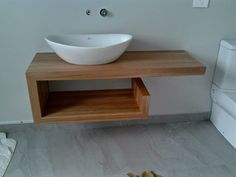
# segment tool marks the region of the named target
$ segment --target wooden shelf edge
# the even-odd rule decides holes
[[[126,118],[126,117],[117,118],[113,119],[105,119],[101,118],[96,120],[96,121],[93,119],[87,119],[79,120],[79,118],[75,119],[77,120],[72,119],[70,120],[71,119],[66,120],[62,119],[64,120],[58,120],[60,119],[55,120],[55,118],[51,118],[43,119],[43,118],[38,121],[34,121],[34,124],[40,125],[43,124],[57,124],[74,123],[92,123],[107,122],[124,121],[131,121],[140,120],[144,120],[148,119],[148,115],[144,114],[146,115],[139,114],[141,115]]]
[[[144,120],[148,118],[148,115],[144,114],[140,112],[139,114],[135,114],[131,116],[130,115],[128,116],[121,115],[120,117],[112,116],[110,115],[113,118],[111,119],[107,119],[103,117],[105,116],[99,115],[101,116],[96,116],[96,119],[89,116],[83,119],[82,120],[80,116],[72,118],[70,118],[67,117],[66,119],[64,118],[41,118],[40,120],[33,122],[36,124],[45,124],[69,123],[90,123],[103,122],[120,121],[138,120]],[[108,115],[106,115],[106,116],[110,116]]]
[[[32,62],[26,71],[26,75],[33,77],[38,80],[80,80],[103,79],[133,78],[142,77],[152,77],[175,76],[198,75],[202,75],[206,72],[206,67],[200,62],[195,59],[185,51],[130,51],[124,53],[119,59],[112,63],[97,66],[95,65],[86,66],[80,65],[74,65],[66,63],[55,54],[53,53],[44,53],[36,54]]]

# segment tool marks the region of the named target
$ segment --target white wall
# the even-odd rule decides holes
[[[197,9],[191,8],[192,0],[90,0],[0,0],[0,123],[27,121],[32,121],[31,113],[25,77],[24,73],[36,52],[42,52],[51,51],[43,39],[49,34],[74,33],[129,33],[134,36],[134,40],[129,50],[174,50],[183,49],[189,52],[207,66],[207,72],[205,76],[200,76],[164,78],[145,78],[145,82],[152,95],[151,102],[151,114],[165,114],[210,112],[211,101],[210,100],[210,85],[220,40],[224,38],[236,38],[236,0],[211,0],[210,8],[206,9]],[[103,18],[98,15],[99,10],[104,7],[113,12],[113,17],[107,18]],[[92,9],[92,16],[86,16],[85,12],[87,8]],[[82,82],[87,87],[93,87],[94,83]],[[127,80],[118,82],[121,85],[127,85]],[[74,84],[59,86],[72,88]],[[111,82],[103,84],[108,87]]]

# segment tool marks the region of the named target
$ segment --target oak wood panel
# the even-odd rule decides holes
[[[150,95],[144,84],[141,79],[142,78],[134,78],[136,79],[132,79],[132,85],[133,91],[136,101],[138,104],[140,109],[144,116],[148,116],[149,110]]]
[[[41,118],[43,117],[43,114],[45,110],[49,93],[49,88],[48,81],[38,81],[33,78],[29,76],[26,76],[27,80],[29,95],[31,104],[31,108],[34,120],[35,123],[39,123]]]
[[[28,75],[26,75],[28,88],[29,96],[31,105],[31,109],[35,124],[36,122],[37,124],[37,119],[41,117],[40,102],[38,96],[37,81],[36,81],[31,77]]]
[[[191,57],[187,52],[183,51],[133,51],[131,52],[125,52],[119,59],[112,63],[101,65],[93,65],[87,66],[70,64],[65,62],[61,59],[54,53],[38,53],[34,58],[28,69],[26,74],[31,76],[38,80],[72,80],[95,79],[101,79],[124,78],[147,77],[169,76],[192,75],[200,75],[205,73],[206,67],[198,61]]]
[[[46,108],[48,98],[49,94],[49,85],[48,81],[37,81],[38,96],[39,98],[40,106],[41,116],[43,116]]]

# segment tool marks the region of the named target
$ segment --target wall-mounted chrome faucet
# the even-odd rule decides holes
[[[100,10],[100,14],[102,17],[106,17],[108,14],[108,10],[104,8]]]
[[[109,16],[110,14],[110,13],[107,9],[103,8],[99,11],[99,14],[103,17]],[[89,15],[87,16],[91,15],[91,10],[89,9],[86,10],[86,15]]]

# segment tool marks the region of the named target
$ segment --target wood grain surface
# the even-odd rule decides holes
[[[70,64],[65,62],[61,59],[54,53],[37,53],[25,74],[32,76],[38,80],[68,80],[101,79],[124,78],[147,77],[173,76],[190,75],[201,75],[205,73],[206,67],[198,61],[191,57],[187,52],[183,51],[135,51],[131,52],[125,52],[119,59],[112,63],[101,65],[76,65]]]

